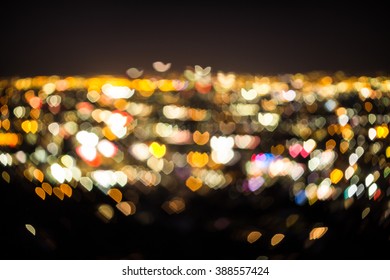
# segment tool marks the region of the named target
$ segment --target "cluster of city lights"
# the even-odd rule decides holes
[[[233,199],[237,196],[261,196],[264,189],[288,186],[291,199],[298,207],[343,200],[344,209],[348,209],[356,201],[368,201],[362,215],[364,219],[372,205],[390,196],[390,137],[389,133],[390,113],[390,77],[352,77],[339,73],[328,75],[318,73],[271,76],[240,75],[233,73],[213,73],[211,68],[196,66],[181,73],[169,73],[170,64],[154,63],[154,67],[158,74],[148,75],[134,68],[129,69],[126,77],[107,76],[85,77],[42,76],[0,79],[0,171],[3,182],[10,184],[19,175],[31,184],[31,193],[38,201],[71,199],[75,192],[81,193],[99,191],[110,197],[113,203],[97,203],[97,211],[107,222],[116,214],[128,216],[136,214],[139,206],[139,197],[152,195],[158,188],[165,188],[169,194],[160,203],[161,210],[173,215],[181,213],[194,196],[206,196],[230,187]],[[328,227],[314,227],[308,234],[311,241],[322,237],[327,231]],[[262,237],[261,231],[250,231],[245,237],[250,244]],[[273,246],[282,241],[284,235],[276,232],[271,241]],[[29,224],[28,231],[36,230]]]

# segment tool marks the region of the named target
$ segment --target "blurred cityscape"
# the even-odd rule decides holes
[[[376,259],[387,257],[385,253],[390,247],[389,215],[390,135],[390,78],[385,76],[348,76],[341,72],[329,74],[319,72],[266,76],[243,75],[236,73],[213,72],[211,67],[199,66],[189,67],[182,73],[169,72],[170,63],[154,62],[154,74],[134,68],[127,69],[126,76],[43,76],[0,79],[0,212],[3,218],[0,235],[0,258],[5,259],[309,259]]]

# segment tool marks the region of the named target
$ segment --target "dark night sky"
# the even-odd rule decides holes
[[[34,7],[16,3],[1,11],[0,76],[27,75],[124,74],[129,67],[136,67],[151,71],[153,61],[173,62],[173,70],[182,71],[187,66],[198,64],[202,66],[210,65],[215,70],[269,74],[304,72],[316,70],[335,71],[342,70],[350,74],[377,74],[390,72],[389,37],[390,21],[386,19],[386,9],[370,1],[369,4],[345,8],[321,4],[317,7],[301,5],[278,5],[258,7],[241,0],[234,5],[218,4],[202,4],[161,5],[147,4],[134,6],[130,1],[95,2],[91,5],[68,1],[58,3],[50,7],[40,4]]]

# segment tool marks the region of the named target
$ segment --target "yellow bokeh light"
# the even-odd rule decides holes
[[[337,169],[332,170],[331,174],[330,172],[330,177],[331,181],[333,184],[337,184],[343,177],[344,176],[343,172],[339,169],[335,168]]]
[[[192,150],[187,156],[187,162],[193,167],[201,168],[205,166],[209,161],[209,157],[207,153],[192,152]]]
[[[201,179],[190,176],[186,181],[186,185],[190,190],[194,192],[198,190],[202,187],[203,183]]]
[[[41,187],[44,191],[45,192],[49,195],[52,195],[52,187],[49,183],[45,182],[43,182],[41,186]]]
[[[45,200],[46,196],[46,195],[45,191],[41,188],[40,187],[36,187],[35,189],[35,193],[43,200]]]
[[[252,244],[253,243],[257,241],[262,235],[259,231],[252,231],[248,234],[247,238],[247,242]]]
[[[280,233],[276,234],[271,238],[271,245],[274,246],[278,245],[285,237],[285,235]]]
[[[120,190],[115,188],[111,189],[110,189],[107,194],[116,202],[119,203],[122,201],[122,194]]]
[[[198,145],[205,145],[209,140],[210,136],[209,132],[205,131],[207,132],[201,133],[200,131],[196,130],[193,134],[193,138],[194,142]]]
[[[312,240],[320,239],[327,231],[328,229],[328,227],[317,227],[312,229],[309,235],[309,239]]]
[[[59,199],[62,200],[64,199],[64,194],[60,187],[54,187],[53,190],[54,195]]]
[[[36,235],[36,229],[30,224],[26,224],[25,226],[28,231],[34,236]]]
[[[71,197],[73,192],[71,187],[67,184],[62,184],[60,185],[60,189],[67,197]]]
[[[166,145],[164,144],[160,144],[157,142],[152,142],[149,147],[149,150],[151,154],[157,158],[162,158],[166,153]]]
[[[34,176],[38,181],[42,183],[42,182],[44,179],[44,174],[41,170],[37,169],[35,169],[33,173]]]

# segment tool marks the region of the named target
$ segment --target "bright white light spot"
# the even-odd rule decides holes
[[[0,161],[4,166],[11,165],[12,165],[12,158],[8,153],[6,154],[0,154]]]
[[[119,138],[121,138],[125,136],[127,132],[126,123],[127,125],[128,118],[125,116],[119,113],[115,113],[111,114],[106,122],[112,132],[113,133]]]
[[[210,146],[211,144],[212,149],[220,151],[224,151],[228,149],[232,149],[234,145],[234,138],[232,137],[227,137],[221,136],[219,137],[213,136],[210,141]]]
[[[79,181],[82,175],[81,171],[78,167],[74,167],[74,166],[70,168],[72,175],[73,179],[76,179],[74,180]]]
[[[346,180],[348,180],[352,177],[355,172],[354,168],[351,166],[349,166],[345,171],[345,176]]]
[[[25,114],[26,111],[24,107],[20,106],[16,106],[18,107],[15,107],[13,111],[14,115],[18,118],[22,118]]]
[[[65,174],[65,179],[68,183],[69,182],[72,180],[73,176],[72,170],[68,168],[63,168],[63,170]]]
[[[338,117],[338,121],[341,126],[345,126],[348,122],[349,121],[349,117],[346,115],[344,114]]]
[[[60,127],[58,123],[54,122],[55,123],[52,123],[48,125],[48,129],[54,136],[58,135],[59,131],[60,131]]]
[[[368,131],[368,137],[371,139],[369,140],[374,140],[377,134],[376,129],[374,128],[370,128]]]
[[[47,155],[46,150],[45,150],[40,147],[38,147],[32,155],[39,161],[42,162],[46,162]]]
[[[316,146],[317,145],[315,140],[311,139],[310,139],[306,141],[305,140],[303,144],[303,148],[307,153],[311,153],[314,149]]]
[[[120,186],[124,187],[127,183],[128,179],[125,173],[121,171],[116,171],[115,173],[116,181]]]
[[[51,173],[54,178],[60,183],[64,183],[66,177],[66,173],[65,171],[59,164],[55,163],[50,167],[51,169]]]
[[[333,162],[335,158],[335,152],[331,150],[327,150],[323,152],[322,151],[320,158],[320,169],[326,168],[325,167]]]
[[[74,164],[74,160],[71,156],[67,155],[65,155],[61,157],[61,163],[65,166],[69,168],[73,166]]]
[[[131,89],[125,86],[114,86],[110,84],[106,84],[102,86],[102,90],[104,94],[111,98],[115,99],[119,99],[123,98],[125,99],[129,98],[133,95],[135,90],[133,89]]]
[[[95,147],[91,146],[81,145],[83,146],[78,147],[78,151],[81,157],[88,161],[94,161],[97,156],[97,151]]]
[[[18,151],[15,155],[17,160],[21,163],[25,163],[26,161],[26,154],[22,151]]]
[[[129,150],[130,154],[138,160],[143,161],[147,160],[151,155],[149,151],[149,146],[143,143],[136,143],[131,146]]]
[[[46,101],[47,101],[48,105],[51,107],[55,107],[59,105],[60,105],[60,104],[62,100],[61,96],[57,95],[53,95],[53,96],[48,97]]]
[[[347,194],[348,198],[350,198],[356,193],[358,189],[356,185],[354,184],[350,186],[347,190]]]
[[[358,160],[359,158],[357,154],[356,153],[352,153],[349,157],[349,163],[351,166],[355,164]]]
[[[310,159],[308,163],[308,168],[309,166],[310,171],[314,171],[320,164],[320,159],[317,157],[313,157],[315,158]]]
[[[278,114],[274,113],[259,113],[258,115],[258,119],[261,124],[267,128],[275,129],[278,124],[280,119],[280,117]]]
[[[229,136],[229,137],[220,136],[220,137],[213,136],[210,141],[210,144],[212,148],[212,155],[211,153],[212,158],[216,163],[220,163],[225,164],[229,162],[233,159],[234,155],[234,151],[232,149],[234,145],[234,138]]]
[[[321,182],[317,189],[317,196],[319,200],[325,200],[329,198],[332,194],[332,189],[330,183],[331,183],[330,180],[326,179],[325,180]]]
[[[81,177],[80,179],[80,183],[83,187],[89,191],[91,191],[93,187],[93,183],[91,179],[88,177]]]
[[[119,113],[114,113],[110,115],[106,123],[112,128],[113,127],[123,127],[126,125],[127,121],[127,117]]]
[[[332,189],[329,185],[325,185],[321,184],[322,185],[318,186],[317,192],[317,196],[319,200],[325,200],[329,198],[332,194]]]
[[[374,182],[374,178],[373,174],[369,174],[365,179],[365,183],[366,187],[368,187]]]
[[[176,119],[183,120],[187,119],[187,108],[183,107],[179,107],[175,105],[167,105],[163,107],[163,113],[166,118],[171,119]]]
[[[267,126],[267,125],[271,125],[273,121],[273,117],[271,113],[264,113],[266,114],[259,113],[259,122],[264,125]]]
[[[247,90],[243,88],[241,90],[241,94],[243,97],[245,99],[249,101],[254,100],[257,96],[257,91],[254,89]]]
[[[364,98],[368,98],[369,97],[371,93],[369,89],[365,87],[362,87],[360,91],[362,95]]]
[[[227,149],[225,150],[213,150],[211,155],[214,162],[224,164],[228,163],[229,161],[233,159],[234,155],[234,151],[231,149]]]
[[[109,118],[112,114],[113,113],[107,110],[98,110],[100,111],[95,110],[97,111],[96,115],[97,115],[100,123],[100,121],[107,122]]]
[[[288,101],[292,101],[294,100],[296,96],[296,92],[293,90],[288,90],[287,92],[283,91],[283,98]]]
[[[117,150],[117,149],[116,145],[109,141],[105,139],[104,139],[100,141],[97,146],[98,151],[104,156],[109,158],[114,156],[116,154]]]
[[[91,147],[95,147],[98,144],[99,138],[96,134],[87,132],[88,131],[80,131],[76,134],[76,138],[79,143],[83,145]]]
[[[290,174],[291,178],[295,181],[299,179],[304,173],[304,169],[301,165],[297,164],[293,166],[291,171]]]
[[[127,128],[125,127],[110,127],[111,130],[113,134],[114,134],[119,138],[123,138],[125,136],[127,132]]]
[[[109,170],[98,170],[93,172],[92,173],[92,177],[96,183],[102,187],[107,188],[114,186],[116,183],[116,177],[113,171]]]
[[[161,137],[170,137],[173,133],[173,128],[171,124],[161,123],[157,123],[155,127],[155,130],[157,134]]]
[[[42,90],[48,95],[54,92],[56,88],[56,85],[53,83],[48,83],[44,85],[43,84]]]
[[[369,197],[373,196],[377,190],[378,188],[376,183],[373,184],[369,187],[368,192]]]
[[[287,160],[276,160],[271,162],[269,166],[269,170],[268,172],[271,177],[282,176],[286,176],[289,169],[287,169],[291,166],[291,162],[286,159]]]

